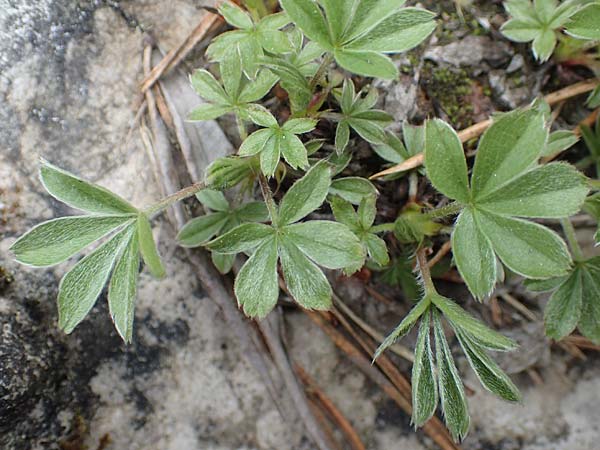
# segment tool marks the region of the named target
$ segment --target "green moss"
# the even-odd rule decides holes
[[[465,70],[455,70],[448,68],[439,68],[432,64],[426,64],[424,72],[424,77],[429,97],[436,105],[444,111],[452,125],[456,128],[464,128],[472,124],[473,107],[470,101],[466,97],[472,93],[472,86],[470,78],[468,74]]]

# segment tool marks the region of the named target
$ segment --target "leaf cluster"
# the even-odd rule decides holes
[[[120,197],[100,186],[85,181],[70,173],[43,161],[40,171],[40,178],[46,190],[58,200],[72,207],[88,213],[82,216],[69,216],[41,223],[22,236],[12,245],[11,250],[19,262],[36,267],[50,267],[65,261],[100,239],[110,237],[77,263],[65,274],[60,283],[58,296],[59,326],[69,334],[85,317],[94,305],[109,277],[108,301],[111,317],[120,336],[127,342],[131,342],[133,326],[134,311],[140,256],[142,256],[151,273],[158,278],[164,277],[165,272],[158,254],[147,215]]]
[[[355,87],[353,82],[349,79],[345,79],[341,93],[334,92],[341,109],[341,113],[332,117],[338,120],[335,137],[335,148],[338,153],[342,153],[346,148],[348,144],[350,136],[350,129],[352,129],[361,137],[366,141],[372,144],[381,144],[385,142],[386,137],[384,128],[392,122],[393,118],[384,111],[372,109],[375,105],[378,99],[378,92],[374,89],[370,89],[365,96],[355,93]]]
[[[374,224],[377,212],[376,207],[376,197],[373,195],[364,196],[356,212],[351,203],[338,196],[333,196],[329,201],[336,221],[345,225],[356,235],[364,249],[364,254],[369,256],[374,262],[380,266],[387,266],[390,261],[386,243],[383,239],[378,236]],[[363,266],[365,261],[364,260],[355,266],[346,268],[346,273],[350,274],[358,270]]]
[[[371,1],[363,0],[356,2],[349,0],[323,0],[318,3],[311,0],[282,0],[281,5],[288,15],[307,37],[332,54],[337,63],[343,68],[359,75],[389,79],[397,78],[398,70],[386,54],[404,52],[418,45],[435,29],[434,13],[418,8],[401,8],[406,0],[379,0]]]
[[[506,37],[516,42],[532,42],[532,48],[535,58],[542,62],[547,61],[553,54],[559,40],[565,41],[565,36],[561,34],[562,30],[573,39],[586,41],[593,40],[600,40],[600,3],[588,0],[569,0],[560,2],[553,0],[509,0],[503,5],[512,18],[503,25],[501,31]]]
[[[206,247],[214,252],[233,255],[246,252],[251,255],[236,277],[234,289],[238,302],[249,317],[264,317],[274,308],[279,296],[278,261],[289,293],[303,308],[324,310],[331,306],[331,288],[324,274],[318,266],[330,269],[341,269],[360,265],[365,257],[363,248],[359,240],[346,225],[332,221],[318,220],[298,222],[323,204],[331,185],[331,173],[326,161],[321,161],[314,166],[288,190],[277,207],[271,211],[271,225],[253,223],[243,224],[207,243]]]
[[[192,219],[178,232],[177,239],[180,245],[184,247],[198,247],[217,236],[224,234],[244,223],[263,222],[268,221],[268,211],[264,202],[253,201],[244,203],[238,207],[233,207],[222,192],[210,189],[206,189],[195,195],[206,210],[206,214]],[[212,252],[212,262],[219,271],[224,274],[229,272],[233,266],[235,255]]]
[[[600,256],[582,261],[577,261],[568,275],[538,282],[529,280],[526,284],[531,291],[552,291],[552,294],[546,306],[544,314],[544,321],[546,334],[555,340],[559,340],[569,335],[577,328],[585,336],[596,343],[600,343],[600,306],[598,300],[600,293]]]
[[[472,294],[480,300],[491,293],[499,274],[498,258],[512,271],[527,278],[541,279],[565,275],[571,268],[571,257],[565,243],[554,231],[525,219],[540,218],[563,218],[578,213],[589,190],[585,178],[573,167],[564,163],[554,163],[543,165],[537,163],[548,139],[548,133],[542,114],[531,109],[502,114],[481,138],[469,183],[467,163],[460,140],[450,126],[439,120],[428,121],[426,129],[425,165],[429,179],[436,189],[463,206],[452,234],[452,243],[455,262],[460,273]]]
[[[548,61],[558,42],[557,34],[581,8],[581,0],[570,0],[559,3],[555,0],[510,0],[504,3],[505,8],[512,18],[502,26],[501,32],[508,38],[516,42],[532,42],[532,48],[535,58],[542,62]]]
[[[440,402],[448,428],[456,441],[463,439],[469,431],[470,420],[464,387],[454,361],[441,320],[443,315],[456,336],[468,361],[484,388],[505,400],[515,402],[520,400],[520,394],[516,386],[486,351],[509,351],[517,347],[515,342],[492,330],[470,315],[453,301],[440,295],[434,290],[426,290],[425,295],[406,316],[400,324],[385,340],[376,351],[375,358],[379,357],[384,350],[408,333],[420,320],[412,373],[412,385],[413,407],[412,421],[415,426],[422,426],[432,417]]]

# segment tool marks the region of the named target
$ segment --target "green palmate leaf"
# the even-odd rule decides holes
[[[382,144],[373,146],[373,150],[382,158],[387,161],[398,165],[410,157],[410,156],[406,148],[400,139],[395,134],[387,132],[386,135],[386,141]]]
[[[566,32],[572,36],[582,39],[593,40],[600,40],[600,4],[594,3],[586,7],[571,17],[571,20],[566,25]]]
[[[560,286],[552,295],[544,311],[544,318],[546,334],[553,339],[559,340],[570,334],[575,328],[580,320],[582,305],[582,270],[576,269]]]
[[[350,127],[354,129],[362,138],[373,144],[381,145],[386,142],[386,136],[384,128],[392,122],[393,118],[388,114],[383,111],[371,109],[377,101],[378,95],[376,90],[372,89],[369,92],[364,98],[359,94],[355,94],[355,86],[351,80],[345,79],[341,94],[336,93],[336,97],[341,107],[342,112],[340,116],[342,118],[338,123],[336,131],[336,150],[339,154],[346,148],[349,139]]]
[[[492,330],[481,322],[473,317],[453,301],[437,294],[430,297],[431,301],[444,315],[454,328],[458,328],[472,339],[485,348],[496,351],[506,351],[515,349],[517,345],[514,341]]]
[[[258,104],[254,104],[249,107],[247,112],[249,117],[255,124],[265,127],[278,127],[278,123],[277,120],[268,109]]]
[[[357,214],[352,206],[352,204],[338,196],[332,196],[329,198],[329,202],[336,221],[340,222],[347,226],[354,231],[358,231],[361,227],[361,225]]]
[[[537,16],[543,23],[547,23],[551,20],[555,10],[557,6],[557,2],[554,0],[534,0],[534,11],[536,12]]]
[[[533,292],[545,292],[552,291],[562,284],[569,276],[562,276],[564,277],[559,277],[542,280],[536,280],[528,279],[524,281],[524,286],[529,290]]]
[[[356,235],[368,255],[380,266],[385,266],[389,264],[389,256],[385,241],[376,235],[376,231],[373,227],[376,212],[375,203],[375,196],[364,197],[356,213],[351,203],[337,196],[332,196],[330,199],[332,210],[337,221],[347,226],[350,231]],[[347,274],[352,273],[362,267],[364,261],[358,262],[353,266],[346,266],[345,271]]]
[[[271,129],[262,129],[253,133],[245,139],[238,150],[238,154],[241,156],[251,156],[259,153],[266,149],[267,142],[274,137]]]
[[[335,142],[335,147],[337,152],[340,153],[346,148],[349,142],[350,133],[350,129],[347,119],[339,122],[336,129]]]
[[[358,206],[364,198],[377,195],[377,191],[374,185],[368,179],[357,177],[349,177],[345,178],[340,178],[332,181],[329,191],[330,194],[338,196]]]
[[[477,211],[475,215],[476,221],[484,234],[489,240],[495,252],[506,266],[515,272],[529,278],[547,278],[566,274],[570,268],[571,258],[566,245],[556,233],[540,225],[526,221]]]
[[[423,9],[415,8],[404,8],[385,19],[369,32],[351,42],[347,47],[351,49],[357,49],[389,53],[403,52],[411,49],[415,47],[431,34],[436,27],[434,20],[435,14]]]
[[[384,18],[388,17],[405,4],[407,0],[363,0],[356,3],[354,13],[350,24],[347,29],[347,39],[351,39],[363,35],[372,29]]]
[[[469,201],[470,196],[466,161],[460,139],[454,130],[443,121],[438,119],[427,122],[426,131],[425,163],[429,179],[437,190],[449,197],[465,203]]]
[[[306,133],[313,130],[317,124],[316,120],[304,118],[289,119],[282,127],[283,130],[294,134],[299,134]]]
[[[165,270],[160,258],[155,241],[154,240],[150,223],[146,215],[140,214],[137,221],[137,239],[139,243],[139,248],[143,259],[152,275],[157,278],[163,278],[166,274]]]
[[[438,384],[441,403],[447,426],[456,442],[462,440],[468,433],[470,422],[466,397],[463,385],[452,357],[437,310],[434,309],[433,313],[434,321],[434,331],[436,350],[436,359],[438,371]]]
[[[386,79],[393,79],[397,77],[398,71],[393,62],[386,56],[380,53],[365,51],[337,50],[336,48],[333,53],[338,64],[343,68],[359,75],[375,77]]]
[[[375,220],[377,212],[376,205],[376,196],[372,195],[370,196],[365,196],[360,203],[358,210],[358,215],[361,225],[364,230],[367,230],[371,228]]]
[[[217,269],[221,274],[226,274],[230,272],[232,268],[235,261],[235,255],[226,254],[222,254],[213,252],[211,254],[211,259],[213,263]]]
[[[274,176],[276,170],[281,156],[281,150],[280,141],[277,137],[273,136],[268,140],[260,154],[260,161],[261,171],[268,177]]]
[[[364,241],[368,254],[378,265],[383,266],[387,266],[390,261],[389,255],[385,241],[379,237],[371,233],[367,233],[364,237]]]
[[[275,233],[274,228],[270,226],[256,223],[249,223],[240,225],[232,230],[207,243],[205,246],[209,249],[218,253],[229,254],[235,254],[252,250],[261,244],[266,239],[272,237]]]
[[[269,57],[261,58],[261,63],[267,68],[278,76],[281,80],[281,85],[288,93],[293,112],[306,110],[312,97],[312,90],[308,81],[305,75],[300,68],[288,61],[282,58]]]
[[[515,402],[520,401],[521,397],[519,390],[510,379],[490,356],[472,339],[458,330],[455,330],[460,344],[472,367],[481,383],[486,389],[505,400]]]
[[[273,308],[277,302],[279,290],[277,270],[277,243],[276,238],[272,237],[264,240],[242,267],[236,278],[234,288],[238,303],[243,309],[247,316],[261,318],[266,316]]]
[[[559,5],[555,0],[537,0],[533,2],[526,0],[510,0],[504,3],[507,10],[513,18],[504,24],[501,30],[504,35],[515,42],[533,42],[532,48],[535,57],[541,62],[548,60],[552,54],[557,42],[557,34],[560,29],[578,10],[582,2],[578,0],[570,1],[564,1]]]
[[[307,151],[300,139],[291,132],[284,132],[279,139],[279,144],[282,155],[288,164],[295,169],[301,168],[306,169],[309,165]]]
[[[532,48],[534,56],[537,59],[541,62],[547,61],[551,56],[555,48],[558,41],[556,35],[554,31],[549,29],[541,30],[536,36],[533,41]]]
[[[248,111],[250,119],[255,123],[269,128],[259,130],[249,136],[242,144],[239,150],[241,156],[260,154],[261,171],[267,176],[272,177],[275,171],[281,155],[287,162],[293,168],[308,168],[308,155],[303,143],[295,134],[303,133],[314,129],[317,121],[306,119],[292,119],[281,127],[269,111],[258,105],[253,105]]]
[[[373,357],[374,361],[389,347],[407,334],[419,319],[428,309],[431,303],[431,299],[426,296],[416,304],[413,308],[405,317],[402,321],[386,338],[377,349]]]
[[[217,104],[229,104],[229,97],[219,82],[214,77],[211,73],[203,69],[201,70],[196,70],[191,76],[190,81],[196,93],[209,102]]]
[[[279,219],[282,225],[294,223],[301,219],[319,207],[324,201],[328,192],[331,182],[331,172],[326,162],[322,161],[312,167],[303,178],[296,182],[288,191],[281,201]]]
[[[245,204],[234,210],[235,215],[240,221],[245,222],[262,222],[267,221],[269,217],[267,208],[265,202],[250,202]]]
[[[97,249],[85,257],[70,270],[62,279],[59,286],[58,300],[59,320],[59,326],[67,333],[71,333],[76,326],[80,323],[94,305],[104,286],[117,259],[130,240],[135,230],[133,224],[118,233]]]
[[[205,103],[193,109],[189,114],[187,118],[188,121],[203,121],[212,120],[230,112],[233,112],[234,108],[230,106],[224,105],[217,105]]]
[[[252,20],[248,14],[238,6],[229,2],[225,2],[219,6],[218,10],[228,23],[232,25],[237,28],[247,29],[248,28],[252,28],[253,24]]]
[[[233,51],[238,53],[242,68],[249,78],[255,80],[259,67],[260,60],[266,52],[281,54],[291,52],[293,48],[287,34],[279,30],[289,23],[289,17],[285,14],[274,14],[264,17],[256,23],[242,11],[233,6],[228,6],[227,11],[222,11],[228,21],[241,29],[223,33],[216,37],[207,49],[207,55],[211,60],[222,62],[227,58],[229,53]]]
[[[579,141],[579,137],[571,131],[564,130],[560,130],[550,134],[548,142],[546,147],[543,151],[541,155],[543,157],[553,156],[558,154],[568,149],[574,145]]]
[[[505,23],[501,28],[502,34],[512,41],[525,43],[533,41],[541,32],[539,25],[537,23],[512,19]]]
[[[417,341],[415,349],[415,357],[412,372],[412,402],[413,406],[412,419],[412,423],[417,427],[421,426],[429,420],[435,412],[438,402],[438,389],[436,379],[430,340],[430,313],[428,310],[422,317]]]
[[[549,218],[561,218],[576,214],[579,210],[589,191],[585,178],[572,166],[560,163],[553,163],[531,170],[503,187],[488,195],[480,198],[477,203],[479,207],[495,214],[506,214],[524,217]]]
[[[109,309],[111,317],[120,336],[126,343],[130,343],[132,339],[134,316],[134,311],[140,260],[139,255],[139,247],[138,234],[133,232],[130,236],[129,240],[116,264],[109,286],[108,299]]]
[[[196,247],[208,241],[221,231],[229,218],[228,214],[223,212],[220,212],[195,218],[186,223],[182,229],[178,232],[177,239],[180,245],[186,247]]]
[[[196,194],[196,198],[201,202],[203,206],[211,210],[216,211],[225,212],[229,210],[229,203],[228,201],[222,192],[210,189],[205,189]]]
[[[497,279],[496,258],[489,240],[483,233],[475,221],[475,217],[471,208],[465,208],[457,220],[452,237],[452,246],[454,250],[454,258],[457,266],[471,293],[479,300],[486,298],[491,294]]]
[[[66,217],[52,220],[38,225],[17,240],[10,248],[17,260],[21,263],[39,267],[51,266],[64,261],[97,240],[127,223],[133,221],[131,216],[107,216],[103,217],[93,216],[81,216],[79,217]]]
[[[279,243],[279,250],[282,270],[287,287],[293,298],[303,307],[307,309],[326,310],[331,307],[331,299],[332,293],[331,288],[323,272],[312,262],[308,258],[301,250],[286,239],[282,239]]]
[[[413,8],[400,9],[405,2],[401,0],[359,0],[355,2],[348,0],[327,0],[323,2],[324,16],[317,3],[310,0],[282,0],[282,7],[306,36],[315,41],[325,50],[332,51],[337,63],[342,67],[360,75],[387,78],[395,78],[398,72],[391,60],[383,54],[409,50],[424,40],[435,29],[434,15],[424,10]]]
[[[46,161],[42,161],[42,165],[40,171],[40,178],[45,188],[53,197],[70,206],[94,214],[116,215],[131,214],[137,214],[137,209],[131,205],[125,200],[106,189],[100,186],[85,181],[70,173],[52,165]]]
[[[207,70],[199,70],[194,73],[191,78],[192,85],[198,94],[208,102],[199,106],[190,112],[187,120],[194,121],[212,120],[226,113],[234,112],[245,119],[248,114],[248,110],[260,106],[249,103],[260,99],[268,93],[277,80],[277,76],[266,70],[259,71],[254,80],[250,81],[243,76],[242,67],[242,60],[239,47],[235,45],[223,52],[220,64],[220,69],[223,86]]]
[[[471,180],[473,197],[477,200],[490,194],[520,175],[532,165],[539,157],[546,144],[548,133],[544,123],[543,115],[534,110],[518,110],[503,115],[495,120],[494,124],[489,128],[480,141]]]
[[[246,84],[242,89],[238,97],[238,103],[249,103],[257,101],[261,99],[268,94],[277,81],[278,77],[268,70],[261,70],[255,80]]]
[[[292,225],[285,227],[284,238],[286,242],[292,243],[315,262],[321,266],[331,269],[341,269],[364,261],[364,252],[357,237],[344,224],[328,221],[316,220]]]
[[[318,43],[326,49],[330,47],[330,39],[328,27],[324,17],[319,8],[318,3],[306,0],[282,0],[281,4],[283,8],[292,19],[297,26],[301,29],[308,38]]]
[[[542,279],[566,274],[570,268],[571,258],[563,241],[553,232],[539,225],[515,218],[563,218],[578,212],[589,190],[585,178],[574,168],[562,162],[539,167],[535,165],[546,145],[548,133],[544,124],[544,112],[531,109],[511,112],[498,117],[480,141],[469,190],[466,161],[458,138],[452,129],[440,121],[429,122],[426,127],[425,163],[431,183],[444,194],[470,206],[461,214],[453,232],[453,252],[458,269],[473,295],[480,299],[488,295],[494,287],[498,271],[496,255],[512,270],[529,278]],[[419,238],[419,227],[409,225],[408,216],[397,221],[396,235],[401,239],[409,238],[409,231],[413,231],[414,238]]]

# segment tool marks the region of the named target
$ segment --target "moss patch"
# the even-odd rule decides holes
[[[427,94],[435,109],[446,115],[449,121],[455,128],[460,129],[465,128],[473,123],[473,119],[474,109],[472,103],[467,99],[472,93],[472,82],[467,72],[461,69],[439,68],[433,64],[427,63],[424,68],[423,77],[424,86],[426,90]]]

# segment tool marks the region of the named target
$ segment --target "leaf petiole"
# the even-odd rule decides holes
[[[463,205],[456,202],[454,202],[442,207],[423,213],[427,218],[432,220],[444,218],[448,216],[453,215],[459,212],[463,209]]]
[[[395,223],[393,222],[391,223],[387,223],[376,225],[371,228],[371,232],[377,234],[383,232],[393,232],[395,228]]]
[[[205,182],[201,181],[193,184],[177,192],[166,197],[162,200],[155,204],[142,211],[149,217],[151,217],[161,212],[171,205],[183,200],[194,195],[202,190],[206,188]]]
[[[424,298],[428,298],[428,294],[436,294],[436,290],[432,279],[430,269],[425,252],[425,248],[420,248],[416,253],[416,257],[418,265],[418,268],[421,274],[423,285],[425,292]]]
[[[271,218],[273,226],[277,227],[278,217],[277,208],[273,199],[272,193],[267,180],[263,173],[259,173],[258,179],[261,191]]]
[[[563,218],[565,219],[561,219],[561,225],[570,248],[573,254],[573,258],[576,262],[584,260],[583,254],[580,246],[578,242],[575,230],[571,222],[568,218]]]

